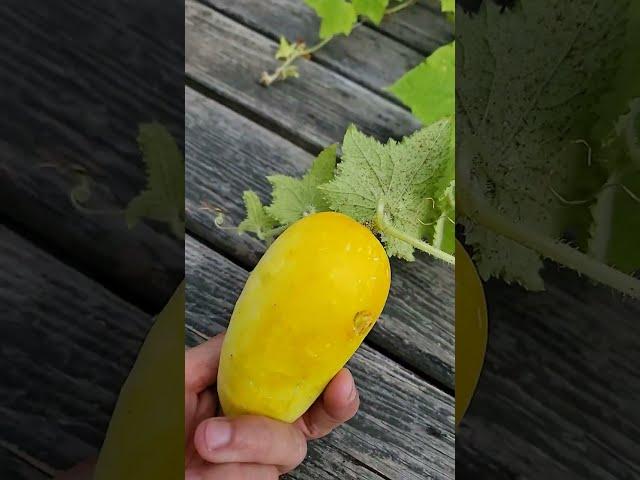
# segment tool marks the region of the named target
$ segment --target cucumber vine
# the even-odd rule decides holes
[[[289,42],[284,36],[280,37],[279,44],[274,57],[282,63],[272,72],[264,71],[260,78],[260,83],[267,87],[278,81],[282,81],[300,76],[299,70],[295,62],[301,58],[308,59],[339,35],[348,35],[355,29],[367,22],[378,25],[385,19],[416,4],[418,0],[378,0],[374,1],[360,0],[305,0],[306,4],[316,12],[321,19],[321,23],[319,35],[321,41],[309,47],[304,41]],[[442,4],[443,12],[451,14],[453,10],[453,3],[448,0],[444,0]]]
[[[75,185],[69,190],[69,199],[74,208],[85,215],[106,215],[123,216],[129,228],[133,228],[143,218],[158,221],[167,224],[173,235],[180,239],[184,238],[185,225],[184,200],[184,157],[170,132],[160,123],[146,123],[139,125],[138,142],[146,168],[147,182],[145,189],[132,199],[125,208],[94,208],[87,205],[95,189],[94,181],[84,167],[77,165],[70,166],[75,179]],[[53,166],[61,168],[58,164]]]

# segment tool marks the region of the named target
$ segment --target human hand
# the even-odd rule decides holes
[[[292,425],[261,416],[244,416],[232,419],[216,417],[217,397],[215,387],[223,333],[206,342],[185,352],[185,480],[273,480],[298,466],[305,459],[308,440],[321,438],[354,416],[359,406],[359,398],[351,373],[346,369],[342,369],[329,384],[321,396],[302,417]]]
[[[72,469],[65,472],[61,472],[53,478],[55,480],[93,480],[97,457],[90,457],[81,463],[72,468]]]

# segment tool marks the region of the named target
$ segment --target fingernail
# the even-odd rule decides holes
[[[208,450],[215,450],[225,446],[231,442],[232,429],[231,424],[225,419],[216,419],[208,422],[205,431],[205,440]]]
[[[198,472],[193,470],[187,470],[185,474],[185,480],[200,480],[204,477]]]

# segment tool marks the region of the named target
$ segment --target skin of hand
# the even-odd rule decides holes
[[[306,456],[308,440],[321,438],[355,415],[359,407],[359,396],[352,376],[348,369],[343,369],[333,378],[320,397],[301,418],[292,424],[258,416],[243,416],[231,419],[224,417],[216,417],[217,397],[215,386],[222,343],[224,334],[220,334],[204,343],[185,352],[185,480],[274,480],[298,466]]]
[[[97,460],[97,457],[92,457],[77,465],[70,470],[65,472],[61,473],[54,478],[54,480],[92,480]]]

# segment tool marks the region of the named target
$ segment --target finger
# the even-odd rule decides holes
[[[206,389],[198,395],[192,392],[185,395],[185,430],[186,438],[185,461],[188,466],[193,462],[196,451],[193,442],[194,433],[198,425],[204,420],[215,415],[217,403],[217,396],[212,389]]]
[[[220,353],[225,333],[221,333],[201,344],[185,352],[185,390],[191,392],[199,393],[214,383],[216,379],[218,369]]]
[[[292,470],[304,460],[307,450],[306,439],[300,430],[293,425],[260,416],[243,416],[233,419],[222,417],[205,420],[197,428],[194,438],[196,448],[201,457],[212,463],[252,463],[276,465],[282,473]]]
[[[302,417],[296,422],[296,426],[303,432],[308,439],[315,439],[325,436],[334,429],[350,419],[356,414],[359,407],[359,396],[352,375],[348,369],[343,368],[332,380],[325,389],[322,395]]]
[[[194,420],[196,417],[198,406],[198,394],[194,392],[185,391],[185,402],[184,406],[185,412],[185,440],[188,441],[192,437],[193,431],[197,425],[197,424]]]
[[[272,465],[264,465],[240,463],[229,463],[217,465],[209,465],[197,469],[189,470],[185,473],[185,480],[278,480],[279,474],[277,468]]]
[[[212,417],[216,414],[217,400],[217,393],[212,389],[206,389],[198,395],[198,407],[194,419],[194,430],[197,426],[197,425],[207,418]]]

